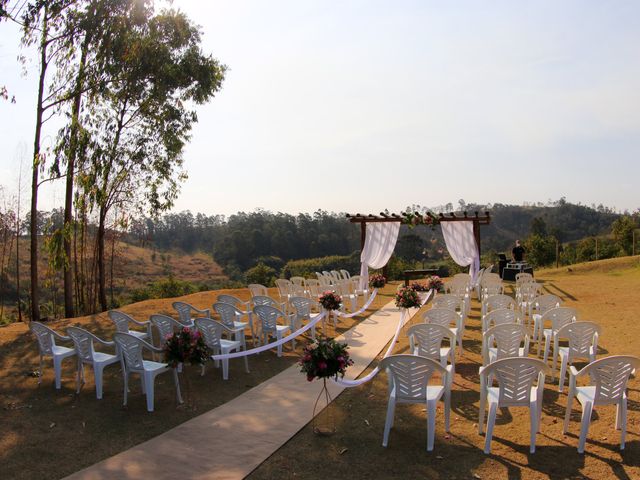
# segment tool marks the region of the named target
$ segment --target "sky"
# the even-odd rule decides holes
[[[565,197],[569,201],[632,210],[640,208],[640,1],[612,1],[344,1],[318,0],[220,1],[174,0],[174,4],[202,27],[203,49],[229,67],[222,89],[211,102],[197,108],[199,121],[184,152],[184,166],[189,176],[173,209],[220,215],[262,209],[291,213],[316,211],[361,212],[399,211],[410,205],[435,206],[464,199],[468,203],[505,203],[544,202]],[[23,177],[27,177],[35,116],[36,68],[28,63],[24,77],[15,56],[34,53],[18,48],[19,32],[12,25],[0,24],[0,81],[16,99],[16,104],[0,101],[0,185],[15,191],[22,157]],[[63,184],[53,185],[42,191],[40,209],[63,205]],[[52,130],[44,141],[52,142]]]

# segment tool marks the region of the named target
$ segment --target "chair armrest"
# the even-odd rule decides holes
[[[140,339],[140,341],[142,344],[143,348],[144,348],[151,351],[156,353],[160,353],[164,352],[164,349],[159,347],[156,347],[145,341]]]
[[[146,327],[150,324],[150,321],[138,321],[132,318],[131,317],[131,321],[135,324],[139,326]]]
[[[63,341],[72,341],[71,337],[63,335],[53,330],[51,330],[54,336]]]
[[[578,371],[576,367],[572,365],[571,365],[569,369],[570,375],[576,377],[580,376],[582,373],[582,371]]]
[[[197,312],[205,315],[208,317],[210,317],[210,309],[199,309],[195,307],[191,307]]]

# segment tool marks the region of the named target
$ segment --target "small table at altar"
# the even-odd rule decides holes
[[[524,262],[516,262],[514,263],[508,263],[506,267],[503,270],[502,275],[502,279],[506,281],[515,281],[517,274],[522,273],[528,273],[533,275],[533,268],[528,263]]]
[[[430,275],[437,275],[439,269],[422,269],[420,270],[406,270],[403,272],[404,278],[404,285],[408,287],[410,279],[421,278],[419,277]]]

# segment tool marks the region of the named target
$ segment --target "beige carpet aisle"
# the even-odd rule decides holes
[[[294,365],[229,402],[184,423],[150,440],[67,477],[74,480],[139,479],[151,480],[168,479],[242,479],[272,454],[311,420],[313,405],[321,388],[321,381],[307,382],[298,365]],[[392,301],[340,337],[350,345],[350,353],[355,363],[349,368],[347,378],[357,378],[394,336],[401,313]],[[331,393],[335,397],[344,389],[329,381]]]

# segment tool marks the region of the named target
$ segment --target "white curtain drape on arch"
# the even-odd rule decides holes
[[[375,222],[366,224],[366,233],[365,244],[361,256],[360,288],[363,289],[368,286],[368,268],[378,269],[384,267],[393,253],[397,240],[400,227],[400,222]]]
[[[454,261],[461,266],[470,266],[470,275],[473,281],[476,279],[479,269],[480,260],[473,230],[473,221],[447,221],[440,223],[442,229],[445,242],[449,253]]]

